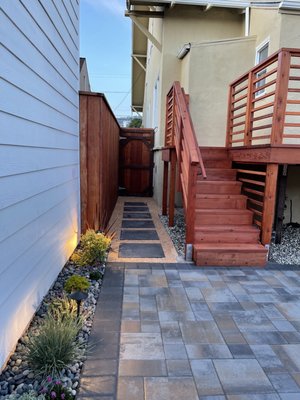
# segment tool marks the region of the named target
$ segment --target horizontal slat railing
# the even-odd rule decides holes
[[[167,95],[166,110],[166,124],[165,147],[175,147],[176,151],[180,180],[186,217],[186,243],[193,244],[195,214],[196,183],[198,174],[201,174],[206,179],[206,173],[201,154],[195,133],[187,102],[187,98],[179,82],[175,82]]]
[[[264,201],[265,196],[266,174],[266,164],[258,165],[236,164],[235,167],[237,171],[237,179],[243,183],[242,192],[244,194],[247,196],[248,200],[247,208],[253,212],[253,220],[254,224],[261,228],[262,226],[262,221]]]
[[[228,105],[227,136],[227,147],[240,147],[266,144],[271,145],[300,145],[300,49],[291,49],[283,48],[236,80],[230,85]]]

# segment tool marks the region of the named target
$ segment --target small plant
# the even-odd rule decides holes
[[[30,392],[23,393],[20,397],[18,394],[10,395],[8,398],[11,400],[17,400],[15,399],[22,400],[45,400],[45,396],[43,394],[39,394],[39,395],[34,391],[28,391]]]
[[[90,284],[86,278],[78,275],[74,275],[69,278],[68,278],[66,282],[65,281],[64,290],[68,293],[70,293],[78,291],[85,292],[89,288]]]
[[[56,320],[49,314],[45,319],[44,323],[41,327],[38,335],[31,337],[27,346],[27,351],[26,358],[29,366],[36,375],[45,376],[49,375],[58,377],[62,369],[75,362],[83,348],[83,344],[78,343],[77,335],[82,326],[81,321],[68,319],[64,320]]]
[[[65,387],[60,380],[54,379],[50,376],[48,376],[45,382],[41,391],[44,396],[45,400],[73,400],[73,396],[70,390],[70,389]]]
[[[81,243],[80,248],[74,253],[72,257],[72,261],[80,266],[94,265],[100,263],[104,261],[106,253],[109,247],[111,242],[111,238],[106,237],[104,233],[97,233],[93,230],[88,230],[85,234],[81,236]]]
[[[56,298],[49,304],[48,309],[48,313],[56,320],[63,320],[68,318],[75,319],[76,319],[77,311],[77,305],[75,300],[70,299],[64,295],[62,297],[58,298]]]
[[[103,275],[98,271],[92,271],[91,273],[90,271],[89,278],[92,280],[97,281],[102,278]]]

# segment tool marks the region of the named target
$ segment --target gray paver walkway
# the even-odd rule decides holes
[[[85,366],[81,383],[79,399],[134,400],[242,400],[300,400],[300,270],[238,269],[204,269],[186,264],[141,264],[109,263],[97,308],[91,339],[95,346]]]

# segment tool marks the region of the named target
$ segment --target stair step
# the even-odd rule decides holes
[[[249,210],[245,209],[197,209],[195,212],[195,220],[196,224],[200,225],[210,225],[208,224],[217,225],[245,225],[249,224],[252,225],[253,221],[253,212]]]
[[[223,159],[209,159],[205,160],[205,165],[204,165],[206,169],[209,168],[231,168],[232,164],[232,161],[229,159],[225,158]]]
[[[234,194],[240,194],[241,190],[242,183],[238,181],[213,181],[201,180],[197,180],[197,183],[196,192],[200,194]]]
[[[226,148],[218,147],[203,147],[199,146],[199,147],[203,160],[212,160],[229,159],[229,154]]]
[[[195,228],[195,243],[258,243],[259,241],[260,230],[256,226],[252,225],[232,225],[228,226],[220,225],[202,225]]]
[[[219,208],[223,209],[227,208],[234,209],[234,208],[239,209],[245,209],[247,202],[247,196],[243,195],[217,194],[196,194],[196,209],[203,208],[215,208],[213,209]]]
[[[267,250],[263,245],[259,244],[231,243],[203,243],[194,245],[194,260],[198,266],[264,266],[266,265]]]
[[[207,180],[210,181],[235,181],[236,177],[237,171],[233,169],[215,168],[206,168]],[[198,177],[199,181],[205,179],[201,176]]]

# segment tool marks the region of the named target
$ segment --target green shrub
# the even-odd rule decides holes
[[[37,375],[45,376],[49,375],[58,377],[62,369],[75,362],[83,347],[83,345],[78,342],[77,335],[82,326],[80,321],[68,319],[64,320],[56,320],[50,315],[46,317],[44,323],[41,327],[39,333],[35,336],[30,338],[27,348],[26,358],[29,366],[34,372]]]
[[[97,233],[93,230],[88,230],[85,234],[81,236],[81,245],[79,249],[75,252],[71,258],[73,262],[81,266],[94,265],[103,262],[105,258],[106,253],[109,247],[111,242],[111,238],[107,237],[102,233]]]
[[[98,281],[101,277],[102,279],[103,274],[102,274],[98,271],[92,271],[91,273],[90,271],[89,277],[91,280]]]
[[[74,275],[67,279],[67,280],[65,283],[64,288],[67,293],[71,293],[73,292],[80,291],[85,292],[89,288],[90,284],[86,278],[78,275]]]
[[[77,305],[75,300],[69,299],[67,296],[63,295],[65,296],[59,298],[55,298],[49,305],[48,308],[48,312],[54,319],[59,320],[63,320],[68,318],[75,319],[77,318]]]

